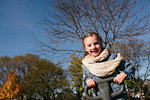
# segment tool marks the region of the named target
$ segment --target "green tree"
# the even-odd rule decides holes
[[[73,85],[71,85],[73,92],[76,96],[76,100],[80,100],[84,91],[84,88],[82,83],[83,81],[83,76],[82,78],[83,75],[82,62],[80,58],[76,55],[72,55],[71,58],[70,64],[71,64],[68,68],[69,73],[71,80],[71,84]]]
[[[36,63],[35,65],[36,67],[37,68],[29,72],[28,73],[25,77],[26,83],[24,89],[26,94],[29,100],[30,99],[36,99],[53,100],[57,100],[58,93],[59,94],[66,92],[67,89],[69,89],[69,85],[65,75],[64,72],[64,70],[60,67],[59,67],[48,60],[43,59],[39,59]]]
[[[59,97],[57,97],[58,95],[63,97],[63,95],[69,94],[70,90],[70,88],[67,80],[66,77],[65,71],[62,68],[46,59],[41,58],[37,55],[27,54],[23,56],[16,56],[11,58],[9,57],[0,57],[0,81],[1,87],[7,79],[8,74],[9,70],[14,69],[15,69],[16,79],[16,83],[22,86],[20,89],[19,93],[17,95],[18,99],[22,99],[21,100],[29,98],[27,99],[51,99],[62,100],[60,99],[56,99]],[[66,97],[64,96],[64,98],[68,98]]]

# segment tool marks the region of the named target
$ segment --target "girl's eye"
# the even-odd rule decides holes
[[[98,45],[100,43],[97,42],[95,43],[94,44],[94,45]]]
[[[89,48],[91,45],[88,45]]]

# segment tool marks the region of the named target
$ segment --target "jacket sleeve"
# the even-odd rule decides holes
[[[121,68],[119,68],[121,72],[123,72],[127,74],[127,79],[131,79],[134,74],[135,70],[135,69],[134,65],[130,63],[125,60],[121,62],[120,67]]]
[[[83,73],[83,86],[86,87],[86,83],[85,83],[88,77],[88,75],[85,67],[82,63]]]
[[[125,60],[124,60],[120,63],[119,67],[119,71],[122,72],[126,73],[127,74],[127,78],[125,79],[131,79],[134,74],[135,70],[135,69],[134,65],[130,63]],[[112,55],[114,56],[114,60],[117,56],[116,54]]]
[[[90,78],[91,79],[93,79],[93,74],[86,68],[87,67],[83,65],[85,64],[82,64],[83,72],[83,86],[86,87],[86,80]]]

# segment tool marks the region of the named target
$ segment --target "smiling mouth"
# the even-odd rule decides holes
[[[91,50],[92,53],[98,53],[98,50]]]

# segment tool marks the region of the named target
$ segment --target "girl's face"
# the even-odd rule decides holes
[[[88,54],[94,57],[96,57],[100,54],[101,50],[101,46],[100,41],[98,41],[97,37],[95,36],[96,35],[87,37],[84,39],[84,43],[85,51],[89,53]]]

